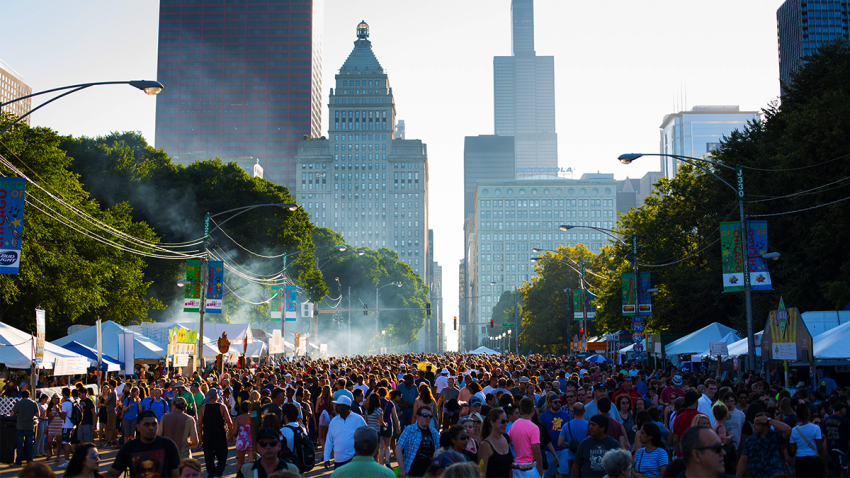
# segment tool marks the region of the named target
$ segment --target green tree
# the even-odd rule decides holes
[[[0,276],[0,320],[26,331],[35,332],[34,308],[45,308],[47,320],[47,339],[52,340],[65,334],[67,327],[78,322],[93,323],[97,317],[122,323],[132,319],[146,319],[150,311],[162,308],[162,303],[146,294],[150,282],[144,279],[146,263],[142,258],[84,235],[94,233],[115,243],[128,244],[115,235],[96,228],[74,209],[122,232],[151,243],[157,243],[159,238],[145,222],[134,220],[132,208],[125,202],[116,202],[105,208],[84,190],[77,177],[68,170],[73,160],[60,147],[63,138],[47,128],[31,128],[20,123],[2,136],[0,151],[6,159],[36,182],[43,190],[28,184],[20,274]],[[0,172],[5,176],[16,176],[9,168],[0,165]],[[0,129],[10,122],[10,117],[4,115],[0,121]],[[62,199],[68,207],[49,197],[48,193]]]

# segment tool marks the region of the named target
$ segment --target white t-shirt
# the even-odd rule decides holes
[[[435,380],[436,393],[439,394],[442,390],[442,389],[446,387],[448,383],[448,380],[446,376],[441,374]]]
[[[73,403],[69,400],[66,401],[62,402],[61,407],[62,412],[66,414],[64,421],[63,428],[69,429],[75,427],[71,421],[71,417],[73,409]]]
[[[811,423],[804,425],[799,425],[794,427],[789,440],[797,446],[797,450],[796,457],[818,456],[817,450],[812,447],[817,447],[816,440],[822,438],[820,427]]]

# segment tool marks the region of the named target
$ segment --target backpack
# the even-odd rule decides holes
[[[75,426],[79,425],[82,421],[83,417],[83,413],[81,408],[78,402],[71,401],[72,405],[72,409],[70,419],[71,423]]]
[[[316,461],[315,447],[311,439],[299,428],[286,426],[294,432],[294,443],[293,450],[290,450],[285,437],[281,437],[282,446],[278,456],[283,461],[294,464],[302,474],[310,471],[314,468]]]

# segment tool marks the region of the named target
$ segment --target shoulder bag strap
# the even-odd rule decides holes
[[[795,426],[794,428],[798,433],[803,440],[807,445],[809,447],[817,454],[818,450],[812,445],[802,432],[800,431],[799,426]]]

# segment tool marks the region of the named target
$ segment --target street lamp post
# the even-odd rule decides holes
[[[748,231],[744,209],[744,202],[743,169],[739,164],[734,167],[702,158],[661,153],[651,154],[634,153],[619,155],[618,160],[627,165],[642,156],[657,156],[677,158],[713,176],[735,192],[739,204],[740,228],[743,262],[745,268],[744,273],[744,288],[748,343],[748,366],[749,370],[755,370],[755,344],[753,326],[749,257],[749,253],[746,238]],[[708,169],[695,163],[694,161],[702,161],[718,167],[726,168],[735,172],[735,187]]]
[[[375,303],[376,311],[375,309],[376,325],[376,336],[379,335],[379,303],[378,305],[379,297],[379,291],[384,288],[389,286],[393,286],[402,287],[401,281],[396,283],[392,283],[376,288],[376,299]]]
[[[37,110],[63,97],[84,89],[94,86],[122,84],[128,84],[141,90],[150,95],[156,95],[165,87],[157,81],[141,80],[135,80],[133,81],[123,81],[97,82],[73,85],[55,88],[17,98],[7,102],[0,104],[0,108],[5,106],[25,99],[44,94],[65,90],[71,90],[60,94],[22,115],[5,127],[0,133],[4,133],[14,125],[22,120]]]

